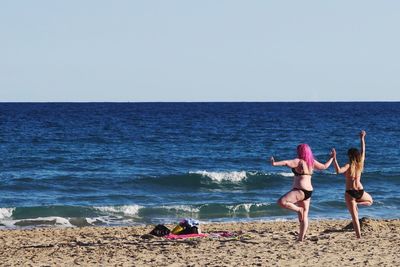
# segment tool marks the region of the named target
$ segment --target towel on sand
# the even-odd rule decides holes
[[[164,238],[171,239],[182,239],[193,238],[206,237],[209,235],[205,234],[187,234],[177,235],[173,234],[169,234],[163,237],[166,237]]]

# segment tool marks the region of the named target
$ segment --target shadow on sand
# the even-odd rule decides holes
[[[347,232],[355,230],[351,221],[350,223],[346,225],[346,226],[339,229],[337,229],[333,228],[324,230],[323,233],[328,233],[343,232]],[[364,218],[359,219],[359,221],[361,229],[368,224],[369,220],[367,217],[362,217]]]

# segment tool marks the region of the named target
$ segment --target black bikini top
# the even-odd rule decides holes
[[[310,174],[306,173],[305,174],[303,169],[303,173],[298,173],[295,168],[293,168],[291,169],[295,176],[308,175],[312,175]]]

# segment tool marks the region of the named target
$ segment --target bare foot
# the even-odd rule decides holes
[[[298,214],[298,218],[300,222],[303,222],[304,220],[304,209],[303,207],[299,207],[299,211],[297,212]]]

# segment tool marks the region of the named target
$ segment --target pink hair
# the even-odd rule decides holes
[[[311,149],[309,145],[305,144],[300,144],[297,146],[297,150],[298,158],[304,160],[306,163],[309,169],[310,169],[313,167],[314,163],[314,157]]]

